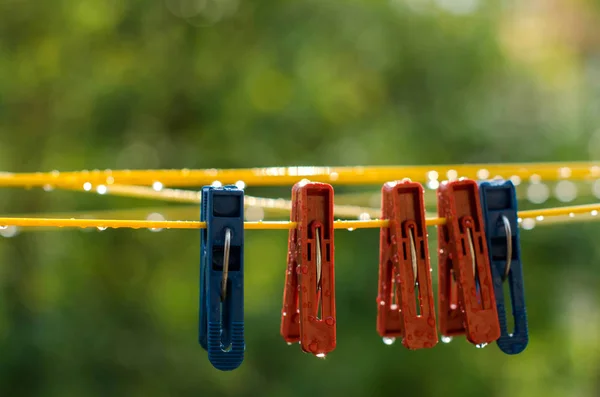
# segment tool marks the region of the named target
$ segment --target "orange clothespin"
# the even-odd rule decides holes
[[[382,227],[380,233],[380,251],[377,328],[379,334],[385,338],[401,337],[403,345],[410,349],[431,348],[437,344],[437,336],[432,283],[427,238],[423,187],[418,183],[406,179],[402,181],[388,182],[382,188],[382,219],[389,219],[389,227]]]
[[[438,227],[439,251],[439,310],[440,332],[445,336],[457,335],[465,333],[471,343],[482,346],[498,339],[500,332],[483,219],[477,183],[472,180],[463,179],[456,181],[442,182],[438,190],[438,215],[446,219],[446,224]]]
[[[297,229],[291,230],[289,235],[288,258],[282,315],[281,334],[288,343],[299,341],[303,351],[322,357],[333,350],[336,345],[336,325],[334,271],[333,188],[328,184],[303,181],[294,185],[292,192],[292,204],[291,221],[297,223]]]

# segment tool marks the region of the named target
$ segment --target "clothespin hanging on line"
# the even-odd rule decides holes
[[[291,221],[297,223],[297,229],[291,230],[289,235],[288,258],[284,291],[281,327],[281,334],[288,343],[300,342],[303,351],[322,357],[333,350],[336,345],[336,319],[335,302],[333,205],[334,191],[330,184],[301,181],[292,188],[292,202]]]
[[[461,179],[457,181],[443,181],[438,190],[438,215],[446,219],[446,225],[438,226],[439,256],[439,312],[440,332],[445,336],[459,335],[465,333],[470,342],[481,347],[498,339],[500,335],[500,331],[484,226],[477,183],[467,179]]]
[[[245,345],[244,336],[244,263],[243,256],[244,234],[244,192],[234,186],[216,187],[206,186],[202,188],[201,221],[206,222],[206,228],[201,230],[200,298],[199,344],[208,352],[208,358],[214,367],[221,370],[232,370],[240,366],[244,358]]]
[[[507,354],[517,354],[523,351],[528,343],[528,328],[525,304],[523,274],[520,247],[518,223],[516,190],[512,181],[486,181],[479,184],[483,216],[487,241],[497,309],[501,333],[497,343],[500,349]],[[508,282],[510,293],[510,299],[515,328],[511,334],[507,328],[507,316],[503,286],[503,282]]]
[[[409,349],[430,348],[436,345],[438,340],[437,335],[430,262],[427,242],[428,238],[425,217],[424,192],[423,187],[418,183],[405,180],[385,183],[382,188],[382,219],[389,219],[390,225],[380,229],[380,249],[377,328],[386,343],[393,342],[394,338],[401,336],[403,345]]]

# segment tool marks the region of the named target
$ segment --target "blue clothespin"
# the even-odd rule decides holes
[[[208,353],[209,360],[215,368],[226,371],[235,369],[243,362],[245,348],[244,333],[244,277],[243,254],[244,232],[244,192],[234,186],[225,186],[220,188],[206,186],[202,188],[201,221],[206,222],[207,228],[201,230],[200,299],[199,343]]]
[[[516,189],[511,181],[487,181],[479,183],[481,202],[493,280],[497,309],[501,331],[501,335],[497,342],[500,349],[507,354],[517,354],[523,351],[528,343],[528,329],[524,293],[524,286],[519,237]],[[505,301],[503,286],[504,281],[509,283],[512,311],[514,319],[514,333],[508,333],[507,327]]]

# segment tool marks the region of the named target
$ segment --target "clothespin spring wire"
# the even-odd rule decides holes
[[[226,228],[225,231],[224,249],[223,270],[223,276],[221,288],[221,301],[225,301],[227,292],[228,270],[229,266],[229,262],[231,239],[231,230],[228,228]]]
[[[511,233],[512,235],[510,223],[506,216],[502,215],[502,220],[504,224],[505,231],[507,242],[507,256],[505,270],[502,281],[506,281],[510,272],[512,255],[512,240]]]

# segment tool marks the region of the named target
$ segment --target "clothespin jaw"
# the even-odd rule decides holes
[[[244,335],[244,264],[243,255],[244,233],[244,192],[234,186],[226,186],[219,188],[208,186],[202,188],[201,221],[206,222],[206,228],[201,231],[200,300],[199,342],[208,352],[209,360],[215,368],[222,370],[234,370],[243,362],[245,348]]]
[[[288,242],[288,252],[283,301],[283,306],[281,314],[281,321],[280,332],[285,341],[290,344],[300,341],[300,310],[298,305],[299,295],[299,288],[297,270],[298,265],[297,258],[297,249],[296,245],[297,237],[297,228],[289,229]],[[292,207],[290,217],[290,222],[297,222],[299,207],[297,202],[299,185],[297,182],[292,189]]]
[[[430,348],[437,344],[437,335],[431,272],[428,248],[423,187],[418,183],[406,179],[402,181],[387,182],[382,188],[382,219],[389,219],[389,227],[380,228],[380,255],[377,330],[382,337],[403,337],[402,344],[409,349]]]
[[[518,223],[516,190],[512,181],[482,181],[479,186],[484,221],[496,302],[501,334],[497,342],[500,349],[507,354],[517,354],[523,351],[528,343],[528,328],[524,292],[524,287],[520,245]],[[514,331],[510,334],[507,327],[505,300],[503,282],[508,282],[510,290],[510,297],[514,322]]]
[[[463,323],[467,338],[473,344],[484,345],[499,339],[500,332],[487,246],[477,183],[466,178],[455,181],[443,181],[438,190],[438,216],[446,218],[446,227],[442,234],[447,233],[447,236],[442,235],[442,243],[440,249],[448,250],[448,258],[440,258],[440,319],[443,326],[456,325],[447,323],[449,318],[455,318],[444,311],[461,310],[464,316]],[[453,273],[456,278],[457,286],[457,309],[452,309],[447,279]],[[450,275],[447,268],[451,261],[451,270]],[[461,332],[457,327],[450,331]]]
[[[336,345],[336,327],[334,271],[333,188],[330,184],[302,181],[293,186],[292,221],[297,223],[297,230],[289,235],[290,240],[288,258],[282,315],[281,333],[288,343],[299,340],[303,351],[322,357],[333,350]],[[295,315],[299,317],[299,329],[296,328]]]

